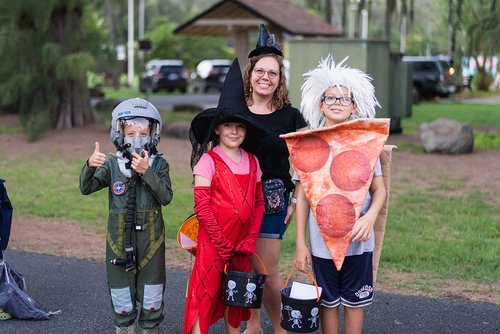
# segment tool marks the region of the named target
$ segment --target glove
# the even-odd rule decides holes
[[[251,218],[251,223],[248,235],[236,246],[235,251],[240,254],[246,255],[250,255],[254,253],[258,236],[260,229],[263,217],[264,209],[264,205],[262,189],[262,183],[259,181],[257,184],[255,192],[254,210],[253,214]]]
[[[215,247],[217,252],[224,262],[228,262],[235,254],[235,250],[232,244],[223,234],[221,228],[216,220],[210,207],[211,187],[201,186],[196,186],[194,189],[194,204],[195,202],[194,210],[199,221],[200,226],[206,230],[209,237]]]

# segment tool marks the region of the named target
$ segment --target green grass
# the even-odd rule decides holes
[[[381,265],[382,270],[413,273],[417,277],[431,277],[426,284],[434,284],[436,280],[441,282],[451,279],[457,279],[498,285],[500,274],[498,255],[500,251],[499,218],[500,206],[485,199],[496,198],[477,189],[464,195],[457,195],[464,186],[463,181],[443,174],[428,192],[414,190],[409,178],[393,185],[399,195],[391,197],[390,207]],[[0,178],[7,180],[6,186],[13,204],[15,216],[31,216],[76,221],[85,226],[104,231],[107,213],[107,189],[85,197],[80,194],[78,187],[80,169],[87,156],[76,156],[61,161],[61,153],[56,150],[46,150],[35,153],[17,153],[0,146]],[[430,121],[438,117],[447,117],[467,122],[475,127],[487,129],[487,136],[500,133],[500,111],[498,107],[483,105],[440,104],[422,104],[415,107],[412,119],[403,120],[404,130],[417,127],[421,122]],[[166,222],[168,245],[174,245],[178,226],[193,210],[192,180],[188,166],[171,165],[171,176],[175,199],[162,211]],[[295,250],[295,224],[289,228],[283,243],[282,260],[289,266]],[[173,113],[168,110],[161,110],[162,114],[171,120],[185,117],[189,119],[193,115]],[[496,136],[484,141],[495,141]],[[496,143],[490,149],[499,149]],[[424,289],[425,285],[417,288]],[[408,145],[412,149],[419,149]]]
[[[383,254],[383,268],[406,272],[431,272],[441,278],[454,278],[491,283],[498,282],[500,271],[497,259],[500,249],[499,227],[498,214],[500,206],[485,202],[484,195],[478,190],[465,196],[448,196],[444,192],[459,189],[462,185],[456,180],[442,177],[433,190],[425,193],[413,190],[409,184],[403,184],[403,193],[391,201]],[[107,191],[103,190],[88,196],[82,196],[78,189],[78,176],[85,157],[78,157],[62,162],[57,159],[58,151],[46,156],[42,154],[6,156],[0,150],[0,168],[17,216],[33,216],[73,220],[102,231],[105,225],[107,208]],[[180,223],[192,212],[192,180],[187,170],[181,166],[172,166],[171,171],[174,193],[174,200],[163,210],[167,229],[167,237],[173,244]],[[283,257],[289,260],[294,257],[295,226],[291,225],[283,242]],[[40,168],[33,168],[33,161],[36,161]]]
[[[500,267],[498,263],[498,256],[500,250],[498,218],[494,218],[500,207],[486,203],[483,195],[478,190],[466,196],[447,196],[434,193],[414,191],[410,190],[390,203],[390,211],[385,238],[383,258],[384,266],[405,272],[430,272],[445,278],[456,278],[487,283],[498,282],[500,275]]]
[[[474,150],[483,150],[500,149],[500,109],[498,105],[490,104],[473,104],[451,103],[423,103],[418,105],[413,105],[412,118],[402,119],[402,126],[404,134],[415,135],[419,135],[420,124],[432,122],[440,118],[446,118],[469,124],[473,128],[474,134]],[[414,147],[410,143],[406,148],[403,143],[400,149],[418,152],[418,148]]]
[[[477,89],[475,89],[471,91],[467,89],[463,90],[459,93],[458,94],[459,96],[465,98],[469,97],[473,98],[484,97],[488,97],[497,96],[500,94],[500,90],[498,87],[497,89],[486,91],[481,91]]]
[[[141,93],[138,88],[134,87],[120,87],[119,89],[115,89],[111,87],[104,87],[103,90],[106,99],[123,99],[135,97],[144,97],[144,93]]]
[[[139,91],[139,87],[128,87],[124,86],[117,89],[112,87],[108,87],[102,88],[106,99],[123,99],[137,97],[145,98],[146,94]],[[149,96],[163,96],[166,94],[173,95],[177,95],[182,94],[177,90],[167,93],[164,89],[155,93],[149,91]]]
[[[23,131],[23,130],[21,126],[15,127],[8,127],[2,126],[0,123],[0,134],[5,134],[22,133]]]

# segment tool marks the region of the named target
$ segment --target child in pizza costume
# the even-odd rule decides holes
[[[169,164],[157,151],[156,146],[160,140],[162,124],[161,116],[155,107],[148,101],[138,98],[122,101],[113,111],[110,137],[117,149],[116,154],[106,155],[100,151],[100,143],[96,142],[94,151],[83,167],[80,177],[80,190],[82,194],[87,195],[109,186],[109,211],[106,242],[106,263],[107,277],[117,333],[134,333],[134,324],[136,317],[144,333],[159,333],[159,325],[163,320],[165,281],[165,261],[164,224],[161,207],[170,203],[173,196],[169,174]],[[138,301],[141,305],[140,309],[135,308]]]
[[[297,230],[295,266],[303,272],[312,263],[317,282],[323,289],[321,308],[321,324],[323,333],[339,333],[339,306],[344,305],[344,324],[346,333],[362,333],[364,307],[372,303],[373,297],[373,262],[374,240],[373,226],[386,198],[386,192],[377,153],[373,160],[375,164],[371,184],[365,186],[368,191],[365,198],[361,198],[359,207],[361,211],[358,220],[354,219],[347,251],[344,258],[339,261],[334,257],[329,244],[324,242],[334,233],[324,228],[321,217],[327,216],[343,209],[339,206],[332,205],[317,209],[315,217],[305,192],[305,185],[299,182],[297,186]],[[346,121],[362,118],[373,118],[375,114],[375,107],[380,106],[374,94],[374,88],[368,75],[357,69],[350,68],[344,65],[345,59],[337,65],[330,54],[326,59],[321,60],[318,67],[305,74],[305,81],[302,88],[301,112],[310,125],[310,129],[318,129],[323,127],[338,126]],[[306,224],[309,225],[311,252],[306,245]],[[355,164],[355,160],[347,162],[345,168],[348,173],[355,169],[351,164]],[[339,185],[344,176],[337,173]],[[331,169],[333,179],[338,171]],[[346,140],[340,144],[353,145]],[[384,140],[378,147],[382,149]],[[349,238],[348,230],[345,234]]]
[[[193,148],[191,163],[193,167],[194,183],[194,210],[199,221],[199,227],[195,261],[189,283],[184,319],[184,333],[208,333],[209,327],[224,316],[227,333],[239,333],[240,321],[246,321],[251,316],[248,308],[229,307],[224,304],[223,293],[224,269],[250,272],[250,256],[254,251],[263,215],[263,202],[261,182],[261,171],[256,157],[242,148],[249,147],[258,147],[263,133],[247,114],[240,68],[236,58],[229,70],[220,97],[218,107],[203,111],[192,120],[190,131],[190,138]]]

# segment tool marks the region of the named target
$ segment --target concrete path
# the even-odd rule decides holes
[[[7,250],[5,254],[6,262],[25,276],[30,296],[36,300],[40,308],[46,311],[62,310],[62,314],[54,316],[49,321],[28,321],[14,320],[0,321],[0,334],[73,334],[78,333],[87,334],[114,333],[109,299],[106,285],[105,264],[100,262]],[[476,304],[457,301],[381,293],[376,293],[374,304],[367,308],[365,320],[365,334],[376,333],[432,334],[441,333],[451,333],[483,334],[500,333],[500,307],[489,304]],[[187,272],[167,269],[167,283],[165,319],[160,328],[162,333],[174,334],[182,333],[183,317]],[[225,333],[221,321],[210,329],[211,334]],[[273,332],[264,311],[263,329],[265,334]]]

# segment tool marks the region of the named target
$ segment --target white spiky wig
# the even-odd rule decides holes
[[[344,58],[340,63],[336,64],[331,54],[329,54],[326,59],[321,59],[318,66],[314,69],[304,74],[305,81],[301,88],[302,95],[301,104],[301,112],[304,118],[309,124],[310,129],[315,129],[325,125],[325,116],[320,110],[321,99],[325,91],[330,87],[338,87],[343,86],[347,88],[353,99],[357,107],[356,111],[351,118],[375,118],[375,107],[380,105],[375,96],[375,92],[374,87],[371,82],[372,78],[367,74],[357,69],[351,68],[343,65],[348,58]]]

